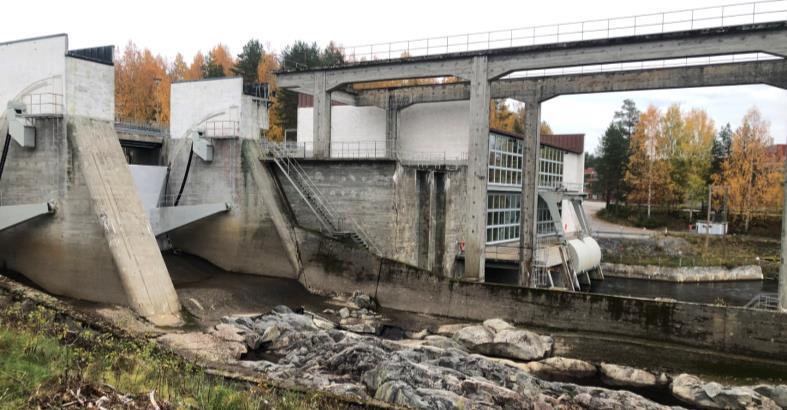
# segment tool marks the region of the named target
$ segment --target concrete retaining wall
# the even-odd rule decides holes
[[[608,276],[682,283],[711,282],[734,281],[763,280],[764,278],[761,267],[754,265],[731,268],[715,266],[675,267],[630,265],[607,263],[603,263],[602,267],[604,274]]]
[[[465,180],[465,167],[450,171],[422,169],[400,165],[393,161],[307,161],[300,161],[303,168],[324,196],[328,203],[344,217],[353,219],[359,223],[386,257],[448,276],[453,274],[455,261],[461,239]],[[306,229],[319,231],[320,227],[316,218],[282,173],[276,172],[298,225]]]
[[[359,256],[357,252],[337,243],[311,235],[303,235],[302,255],[305,268],[301,281],[311,289],[322,292],[350,292],[360,290],[375,294],[382,307],[446,316],[466,320],[482,320],[492,317],[500,317],[520,324],[567,332],[576,332],[607,337],[635,338],[649,343],[665,342],[690,348],[706,349],[715,352],[760,358],[783,360],[787,355],[787,321],[781,313],[709,305],[630,298],[467,282],[438,277],[428,272],[389,260]]]
[[[279,209],[286,209],[278,204],[276,189],[271,175],[259,158],[259,149],[256,141],[240,139],[216,139],[214,143],[214,161],[206,162],[194,155],[180,205],[194,205],[210,203],[232,203],[230,212],[214,216],[174,231],[169,235],[174,247],[206,259],[225,270],[270,276],[294,278],[300,269],[294,238],[288,222]],[[168,188],[167,205],[173,205],[185,173],[191,143],[191,139],[174,139],[168,142],[168,155],[171,166]]]

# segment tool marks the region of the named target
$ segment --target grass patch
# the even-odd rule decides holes
[[[213,376],[177,355],[161,348],[153,341],[137,339],[99,330],[76,321],[61,313],[27,301],[12,301],[0,288],[0,302],[5,301],[7,305],[0,304],[0,409],[43,408],[63,408],[70,402],[76,403],[79,394],[87,401],[91,396],[117,392],[117,397],[136,403],[142,408],[147,408],[151,390],[161,409],[262,409],[365,408],[319,392],[304,393],[262,384],[255,385]]]

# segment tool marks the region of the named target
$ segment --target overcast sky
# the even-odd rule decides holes
[[[129,2],[62,0],[27,0],[3,3],[3,21],[0,25],[0,42],[55,33],[69,33],[70,49],[112,44],[122,48],[129,40],[171,59],[179,51],[189,60],[197,50],[206,51],[218,42],[225,43],[235,55],[248,39],[257,38],[276,52],[297,39],[327,44],[331,39],[345,46],[436,36],[597,19],[729,4],[733,0],[662,0],[657,2],[619,1],[558,1],[540,2],[517,0],[498,0],[493,2],[400,0],[394,2],[333,0],[265,1],[163,1],[137,0]],[[573,96],[560,97],[545,104],[542,117],[558,132],[583,132],[587,134],[586,149],[591,152],[623,98],[633,98],[641,109],[652,103],[661,108],[677,102],[685,108],[700,107],[707,109],[718,125],[730,122],[735,126],[749,107],[757,105],[772,124],[771,130],[776,142],[784,142],[787,135],[787,92],[763,86],[751,86]]]

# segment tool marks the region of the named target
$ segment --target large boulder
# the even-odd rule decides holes
[[[510,330],[515,328],[514,326],[503,320],[498,318],[490,319],[483,322],[483,325],[489,329],[494,333],[497,333],[503,330]]]
[[[760,394],[773,400],[777,405],[787,409],[787,385],[759,385],[752,388]]]
[[[585,379],[593,377],[597,374],[597,367],[588,362],[580,360],[561,357],[551,357],[542,360],[528,363],[525,367],[529,373],[539,378],[550,380],[558,380],[562,381],[571,380]]]
[[[612,386],[627,387],[650,387],[665,386],[669,384],[669,378],[665,374],[657,375],[648,371],[631,367],[605,363],[601,363],[599,367],[602,378],[605,383]]]
[[[473,351],[476,346],[483,344],[490,343],[493,341],[495,334],[483,325],[474,325],[461,328],[453,334],[453,340],[461,343]]]
[[[479,344],[471,348],[472,351],[487,355],[525,361],[539,360],[545,358],[551,353],[553,346],[553,342],[551,337],[539,335],[533,332],[521,329],[511,329],[507,330],[503,330],[494,334],[492,341]]]
[[[680,400],[694,407],[706,409],[755,409],[776,410],[781,408],[772,400],[749,387],[735,387],[725,386],[715,382],[705,382],[693,375],[681,374],[673,380],[671,386],[672,394]]]

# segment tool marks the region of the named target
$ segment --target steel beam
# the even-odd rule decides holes
[[[220,213],[228,212],[231,208],[230,204],[222,203],[216,203],[212,204],[194,205],[171,207],[153,208],[148,211],[151,227],[155,236],[163,234],[195,222]],[[210,237],[204,240],[210,240]]]
[[[8,206],[0,206],[0,231],[8,229],[38,217],[40,216],[54,213],[54,207],[48,203],[39,203],[37,204],[14,205]]]

